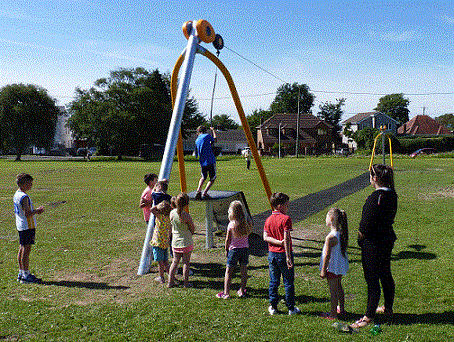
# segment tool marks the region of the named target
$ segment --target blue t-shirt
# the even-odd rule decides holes
[[[199,161],[201,166],[207,166],[213,164],[215,164],[215,157],[213,153],[212,147],[212,143],[214,143],[214,139],[213,138],[210,134],[206,133],[204,134],[200,134],[195,141],[199,157]]]

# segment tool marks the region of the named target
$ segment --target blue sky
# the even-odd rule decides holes
[[[250,114],[254,109],[268,109],[282,81],[306,83],[317,98],[312,112],[317,113],[321,104],[345,97],[346,102],[344,119],[360,112],[372,111],[381,96],[392,93],[404,93],[410,101],[410,117],[424,113],[433,117],[454,111],[454,3],[447,1],[229,1],[218,2],[200,1],[130,1],[66,0],[42,1],[3,0],[0,12],[0,86],[13,83],[30,83],[45,87],[61,106],[71,101],[76,87],[87,89],[99,78],[108,76],[109,71],[121,68],[144,67],[149,70],[171,71],[186,42],[181,30],[184,21],[206,19],[225,40],[225,46],[270,72],[266,73],[227,49],[221,51],[220,58],[233,77],[246,114]],[[197,55],[191,82],[191,94],[197,99],[201,112],[208,115],[215,70],[214,65],[203,56]],[[226,83],[219,74],[214,103],[213,114],[227,114],[238,120]],[[201,43],[214,53],[213,46]]]

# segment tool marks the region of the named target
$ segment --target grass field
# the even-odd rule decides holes
[[[0,159],[0,325],[0,340],[13,341],[374,341],[454,341],[453,261],[454,255],[454,159],[431,157],[414,158],[396,157],[394,161],[396,185],[399,197],[399,205],[395,228],[398,238],[394,249],[392,266],[396,284],[395,317],[390,323],[378,317],[377,322],[382,324],[383,333],[375,337],[366,329],[355,335],[342,334],[330,327],[332,323],[318,317],[319,312],[329,310],[329,293],[326,281],[319,278],[318,266],[323,239],[327,232],[324,221],[327,209],[299,222],[294,222],[294,244],[296,271],[296,301],[303,314],[296,316],[280,315],[271,317],[268,313],[268,270],[266,257],[250,257],[248,290],[251,296],[242,300],[236,297],[239,280],[237,273],[229,300],[219,300],[214,295],[222,289],[225,260],[222,248],[204,249],[204,206],[191,203],[190,209],[197,226],[196,246],[192,259],[193,289],[168,289],[153,281],[156,274],[136,275],[146,229],[137,203],[144,186],[142,179],[145,172],[159,172],[160,163],[99,161],[38,161],[16,162]],[[286,192],[292,200],[333,186],[366,172],[370,161],[367,157],[263,159],[272,190]],[[20,172],[31,173],[35,179],[30,195],[35,205],[64,200],[66,204],[53,208],[49,207],[38,219],[37,244],[32,248],[31,270],[45,281],[43,285],[24,285],[16,282],[18,241],[12,209],[12,196],[16,190],[15,175]],[[347,322],[352,322],[364,314],[366,302],[366,286],[363,278],[356,233],[364,201],[373,188],[369,187],[338,201],[335,205],[348,211],[350,231],[350,271],[343,280],[346,296]],[[218,179],[213,190],[243,190],[253,215],[268,210],[269,206],[256,169],[246,170],[243,159],[229,158],[217,161]],[[198,162],[186,162],[188,189],[195,190],[199,175]],[[178,169],[175,162],[169,190],[172,195],[179,192]],[[224,239],[217,236],[215,240],[220,248]]]

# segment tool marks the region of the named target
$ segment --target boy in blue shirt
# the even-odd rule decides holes
[[[209,127],[213,135],[213,136],[207,133],[207,128],[203,126],[199,126],[197,129],[197,138],[195,142],[197,149],[197,153],[199,157],[199,161],[201,166],[201,176],[197,190],[195,199],[209,198],[208,192],[214,182],[216,178],[216,160],[214,155],[212,146],[217,140],[216,133],[213,127]],[[210,178],[202,194],[202,187],[208,175]]]

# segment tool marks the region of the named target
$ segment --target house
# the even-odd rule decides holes
[[[223,154],[240,154],[242,149],[248,146],[248,143],[243,129],[235,129],[237,130],[216,131],[217,141],[215,146],[219,148]],[[195,141],[197,137],[196,133],[192,132],[187,138],[183,140],[183,149],[185,154],[189,154],[193,153],[196,149]]]
[[[403,135],[439,135],[450,134],[452,133],[449,129],[444,126],[440,125],[436,120],[427,115],[417,115],[409,121],[404,124],[398,128],[398,134]]]
[[[59,106],[60,113],[57,117],[57,119],[54,138],[54,142],[53,142],[55,146],[62,146],[69,149],[75,147],[75,141],[74,137],[70,128],[66,126],[69,118],[69,115],[66,110],[64,106]]]
[[[257,148],[264,154],[273,154],[273,147],[280,142],[285,152],[294,154],[298,133],[298,152],[306,154],[313,154],[331,152],[333,147],[336,133],[334,127],[322,120],[310,114],[300,114],[300,120],[297,128],[297,114],[280,113],[273,116],[257,127]]]
[[[386,128],[391,134],[396,135],[399,122],[385,114],[380,112],[375,111],[371,112],[359,113],[342,122],[343,127],[342,132],[347,124],[350,124],[350,130],[354,132],[359,131],[367,127],[374,128],[386,127]],[[342,134],[342,143],[348,145],[349,149],[353,150],[357,148],[356,142],[352,139]]]

